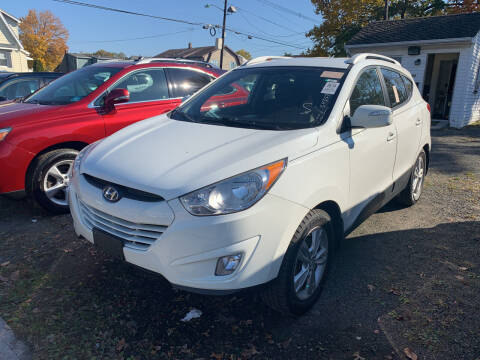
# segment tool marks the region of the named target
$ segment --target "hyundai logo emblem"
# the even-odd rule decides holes
[[[116,202],[120,200],[120,195],[117,189],[116,189],[112,186],[105,186],[103,189],[103,196],[107,201],[112,202]]]

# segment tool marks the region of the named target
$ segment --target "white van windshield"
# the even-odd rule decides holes
[[[333,106],[342,86],[347,70],[316,67],[261,67],[234,70],[219,79],[177,109],[170,113],[170,117],[177,120],[236,127],[276,130],[285,130],[315,127],[321,125],[327,120]]]

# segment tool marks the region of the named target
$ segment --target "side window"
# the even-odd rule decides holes
[[[198,71],[181,68],[167,68],[170,82],[170,88],[172,93],[172,97],[177,98],[188,96],[193,94],[211,81],[211,77],[204,73]]]
[[[358,79],[351,96],[350,101],[350,113],[352,117],[356,109],[362,105],[381,105],[385,106],[385,100],[383,92],[381,83],[375,68],[371,68],[364,71]]]
[[[0,98],[5,100],[6,99],[10,100],[12,99],[21,98],[30,95],[34,92],[40,87],[40,83],[39,79],[34,79],[31,78],[27,79],[22,79],[16,80],[9,82],[3,86],[0,90]]]
[[[9,67],[11,67],[11,53],[10,51],[6,51],[0,50],[0,66]]]
[[[40,86],[44,86],[48,84],[58,78],[54,77],[46,77],[42,79],[42,85]]]
[[[385,82],[389,99],[390,99],[390,104],[392,108],[397,106],[405,102],[408,98],[407,90],[400,74],[394,71],[385,69],[381,69]]]
[[[402,76],[402,78],[404,82],[406,89],[407,94],[407,98],[409,98],[411,95],[413,91],[413,84],[411,80],[404,76]]]
[[[151,101],[156,100],[169,99],[166,77],[163,69],[159,68],[150,68],[143,70],[134,72],[128,75],[116,85],[113,89],[127,89],[130,94],[130,102]]]

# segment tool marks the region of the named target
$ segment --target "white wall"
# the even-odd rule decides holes
[[[406,68],[413,76],[422,94],[428,55],[429,54],[459,53],[459,58],[450,114],[450,126],[458,128],[464,127],[470,123],[480,120],[480,92],[475,94],[474,92],[475,81],[480,64],[480,32],[474,39],[474,43],[442,44],[438,44],[422,45],[421,41],[417,44],[421,47],[421,54],[412,56],[408,55],[408,46],[386,46],[353,48],[349,49],[351,55],[363,52],[367,52],[376,53],[388,56],[402,57],[402,66]],[[414,63],[418,58],[422,64],[416,66]]]
[[[450,125],[454,127],[459,128],[480,120],[480,92],[474,93],[475,87],[475,82],[480,65],[480,32],[474,39],[473,45],[468,51],[462,52],[460,57],[457,75],[456,86],[456,92],[452,104],[451,118]]]

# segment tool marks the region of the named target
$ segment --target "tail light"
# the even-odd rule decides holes
[[[431,107],[429,103],[427,103],[427,109],[431,114]]]

